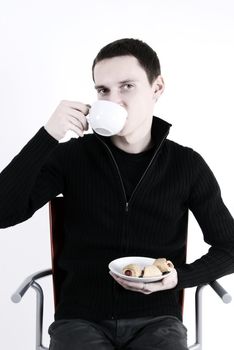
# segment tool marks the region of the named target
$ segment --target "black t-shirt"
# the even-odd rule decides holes
[[[108,138],[107,143],[110,148],[119,168],[125,189],[126,194],[128,201],[132,193],[140,180],[150,161],[153,156],[155,149],[154,147],[142,152],[136,154],[132,153],[128,153],[120,149],[113,144],[110,138]]]

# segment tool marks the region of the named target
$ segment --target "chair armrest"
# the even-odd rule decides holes
[[[224,303],[230,303],[232,299],[231,295],[222,287],[220,283],[216,281],[213,281],[208,284],[197,286],[195,296],[195,324],[196,322],[195,334],[196,340],[194,344],[187,349],[192,350],[201,350],[202,348],[202,293],[204,289],[207,285],[211,286],[212,288],[221,299]]]
[[[209,284],[217,294],[222,300],[223,302],[227,304],[231,302],[232,300],[232,296],[223,288],[219,282],[215,281],[211,282]]]
[[[48,269],[48,270],[39,271],[30,275],[23,281],[12,296],[11,295],[11,300],[15,303],[19,303],[21,300],[23,296],[32,284],[38,279],[52,274],[52,269]]]
[[[44,347],[42,343],[43,320],[43,311],[44,297],[42,287],[35,281],[41,278],[52,274],[52,269],[48,269],[48,270],[39,271],[27,277],[21,284],[13,294],[11,298],[11,300],[15,303],[19,303],[21,300],[23,296],[30,287],[32,287],[36,292],[36,299],[37,303],[36,310],[36,350],[48,350],[48,348]]]

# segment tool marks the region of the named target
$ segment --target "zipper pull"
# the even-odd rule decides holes
[[[125,210],[127,213],[128,211],[128,207],[129,203],[127,202],[126,201]]]

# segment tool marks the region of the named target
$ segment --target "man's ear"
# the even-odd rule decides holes
[[[160,74],[155,80],[153,83],[152,88],[153,86],[153,98],[155,101],[156,102],[163,92],[165,87],[164,79],[163,78]]]

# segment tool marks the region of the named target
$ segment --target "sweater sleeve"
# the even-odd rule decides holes
[[[62,161],[58,143],[53,137],[49,135],[43,126],[0,174],[0,227],[5,228],[19,223],[31,217],[35,211],[41,207],[53,197],[54,197],[63,191],[62,169]]]
[[[234,220],[229,211],[223,202],[219,185],[213,173],[202,157],[197,152],[193,151],[192,172],[193,176],[189,199],[189,207],[199,224],[204,236],[204,241],[210,245],[208,253],[190,264],[185,264],[177,269],[178,275],[178,284],[177,288],[186,288],[208,283],[223,276],[234,272]]]

